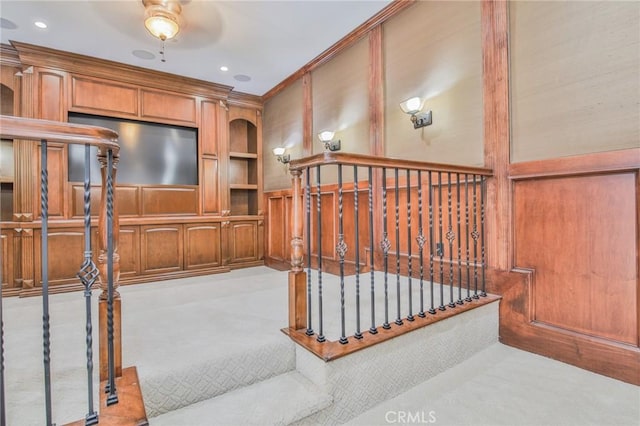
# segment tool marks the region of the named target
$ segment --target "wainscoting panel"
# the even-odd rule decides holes
[[[182,225],[154,225],[150,226],[141,226],[141,257],[142,273],[153,273],[177,271],[181,270],[183,266],[183,232]]]
[[[535,280],[532,290],[533,311],[531,320],[587,335],[600,337],[637,346],[638,338],[636,244],[637,229],[635,192],[636,188],[636,173],[622,173],[521,181],[515,184],[515,210],[516,226],[515,263],[518,267],[535,269]]]

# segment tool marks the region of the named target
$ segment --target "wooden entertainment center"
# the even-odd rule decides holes
[[[3,93],[13,92],[13,115],[68,122],[70,112],[197,129],[197,185],[117,183],[116,200],[120,224],[118,251],[120,255],[120,283],[124,284],[222,272],[237,268],[263,264],[262,155],[262,101],[260,97],[233,91],[231,87],[21,43],[14,43],[15,50],[3,46],[1,54]],[[40,290],[39,158],[37,146],[31,142],[13,141],[12,150],[3,145],[3,155],[13,156],[11,175],[2,175],[2,213],[1,234],[3,294],[36,295]],[[51,291],[65,291],[81,287],[75,275],[80,266],[67,261],[69,252],[83,251],[82,210],[82,182],[69,181],[67,147],[51,143],[48,148],[49,174],[49,280]],[[95,227],[101,187],[96,184],[92,192],[92,207],[96,210]],[[3,114],[11,102],[3,95]]]

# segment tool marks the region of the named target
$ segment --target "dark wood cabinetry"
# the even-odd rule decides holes
[[[116,204],[120,219],[118,250],[121,284],[219,272],[263,263],[262,171],[261,102],[259,97],[233,92],[229,87],[16,42],[16,55],[22,63],[22,73],[16,78],[20,89],[15,115],[63,121],[76,113],[186,127],[197,130],[197,185],[181,185],[116,183]],[[39,202],[39,151],[36,145],[8,141],[2,143],[3,155],[11,150],[11,174],[0,176],[2,207],[0,247],[2,251],[2,287],[6,294],[36,294],[41,284]],[[82,216],[83,212],[83,183],[69,180],[69,153],[66,147],[51,142],[48,147],[49,183],[49,275],[52,291],[81,288],[76,275],[82,260],[83,246]],[[92,212],[96,213],[101,193],[99,186],[92,186]]]

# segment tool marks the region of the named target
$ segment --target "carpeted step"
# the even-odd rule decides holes
[[[305,418],[331,405],[332,399],[298,372],[292,371],[252,385],[155,417],[150,419],[150,424],[154,426],[166,426],[187,425],[191,426],[232,425],[286,425]]]

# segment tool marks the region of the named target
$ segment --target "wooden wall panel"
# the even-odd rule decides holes
[[[201,103],[201,115],[202,115],[200,128],[201,130],[200,134],[201,140],[201,154],[206,155],[217,155],[218,153],[217,127],[218,119],[218,103],[206,102],[206,101]]]
[[[49,217],[61,217],[65,214],[64,210],[65,202],[67,175],[67,167],[65,149],[63,145],[53,144],[49,143],[47,148],[48,182],[48,211]],[[38,216],[40,216],[40,203],[38,200]],[[40,193],[40,185],[38,185],[38,197]],[[40,170],[41,164],[38,164],[38,170]]]
[[[119,237],[118,252],[120,256],[120,274],[121,278],[133,277],[140,274],[140,228],[137,226],[121,226],[119,232]]]
[[[638,346],[638,314],[637,225],[636,173],[626,173],[589,176],[563,177],[550,179],[518,181],[515,186],[515,211],[516,223],[515,246],[515,262],[518,267],[535,269],[532,299],[533,307],[532,320],[586,335],[599,337]]]
[[[5,289],[13,286],[14,276],[14,269],[13,265],[14,261],[14,256],[12,255],[14,248],[14,231],[10,229],[8,230],[2,230],[0,233],[0,272],[2,275],[0,278],[0,288]]]
[[[257,237],[258,227],[256,221],[240,221],[236,222],[231,222],[230,226],[229,249],[230,263],[234,263],[252,261],[258,260],[258,235]]]
[[[190,187],[161,186],[157,187],[141,187],[142,209],[142,215],[146,216],[167,215],[178,215],[197,214],[198,210],[198,194],[196,186]]]
[[[75,111],[80,111],[92,113],[98,113],[110,115],[138,117],[139,91],[136,87],[110,81],[74,76],[72,77],[71,98],[71,109]]]
[[[66,121],[65,96],[65,87],[63,74],[52,72],[40,72],[38,73],[39,95],[42,100],[38,106],[39,114],[38,118],[57,121]]]
[[[203,212],[205,214],[216,214],[220,212],[220,190],[218,177],[219,175],[218,160],[214,158],[204,158],[202,161],[202,182]]]
[[[123,217],[132,216],[138,216],[141,214],[140,203],[140,186],[125,186],[117,185],[115,190],[116,204],[118,210],[119,216]],[[75,218],[83,217],[84,213],[84,187],[80,184],[71,184],[71,215]],[[91,186],[91,215],[96,217],[99,213],[101,190],[100,186]]]
[[[194,97],[165,93],[141,89],[141,117],[152,119],[170,120],[180,122],[187,124],[195,124],[197,120],[196,101]]]
[[[146,274],[152,274],[163,273],[182,270],[183,266],[183,229],[182,225],[170,224],[172,225],[146,225],[140,227],[141,239],[140,245],[141,267],[141,273]]]
[[[185,225],[184,237],[185,253],[185,268],[186,270],[221,266],[221,231],[219,222],[209,224]]]
[[[285,197],[281,196],[268,196],[266,202],[267,210],[266,214],[267,218],[267,257],[280,261],[286,261],[285,248],[288,242],[286,238],[286,230],[290,227],[286,225],[291,222],[283,220],[286,216],[285,205]]]
[[[55,228],[49,230],[48,237],[48,246],[49,250],[48,261],[48,271],[49,285],[52,286],[70,283],[80,281],[76,276],[83,261],[84,245],[84,230],[81,228]],[[36,286],[42,286],[41,231],[37,230],[34,234],[34,248],[35,254],[34,259]]]

